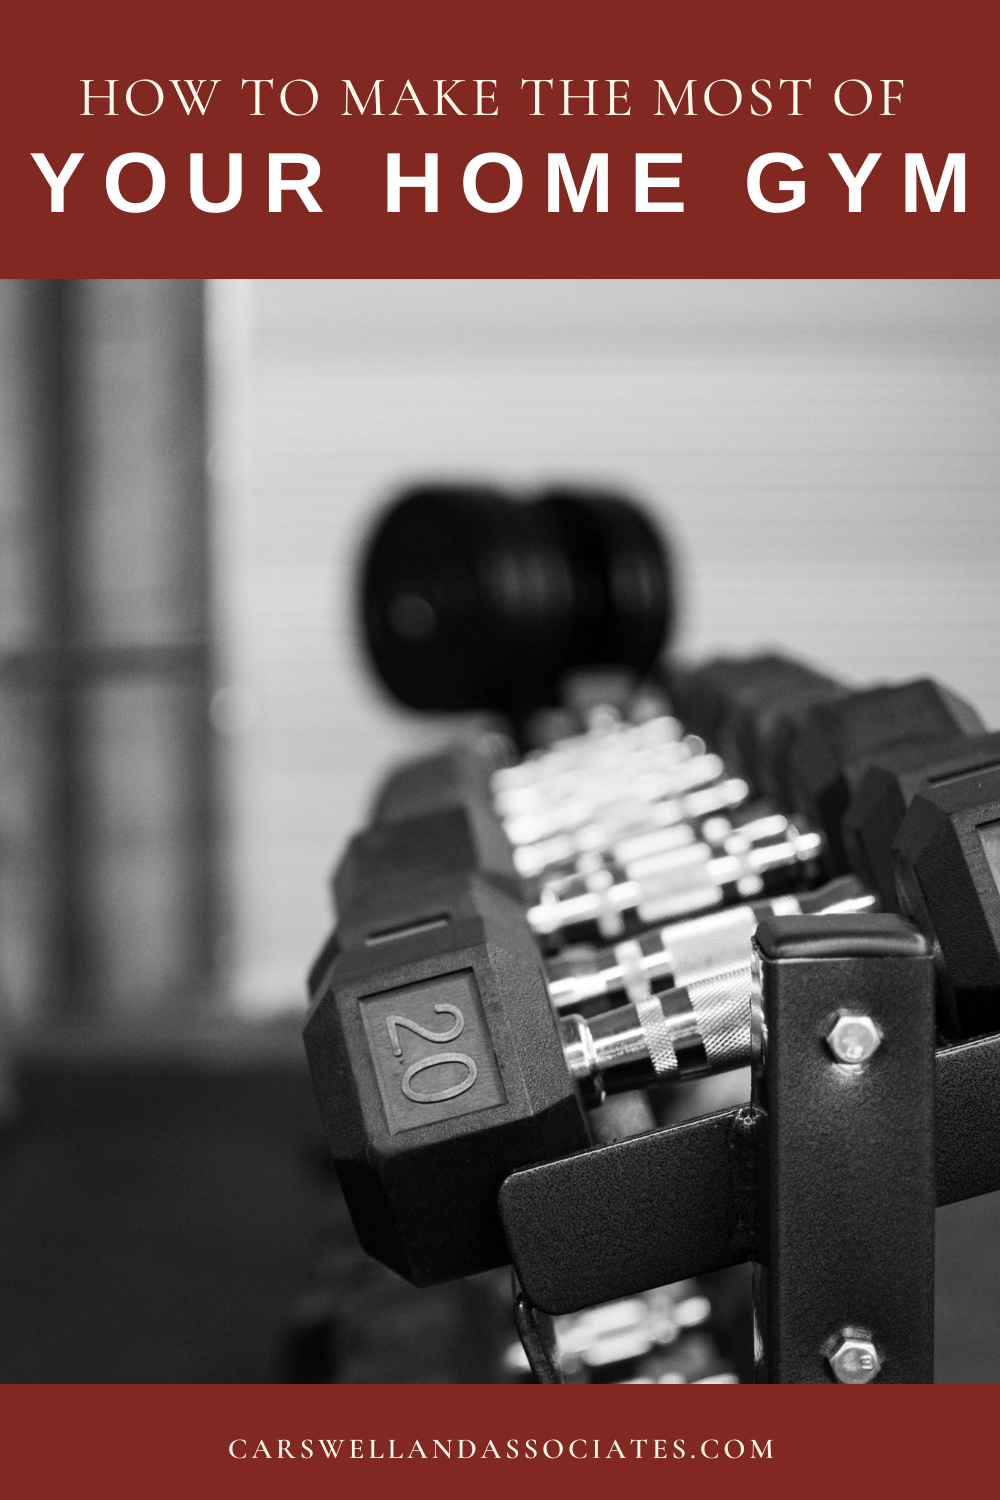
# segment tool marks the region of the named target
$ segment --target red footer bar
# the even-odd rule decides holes
[[[948,1483],[988,1480],[996,1397],[992,1387],[694,1387],[190,1386],[66,1386],[3,1386],[3,1436],[0,1481],[10,1496],[91,1493],[107,1496],[280,1495],[532,1494],[569,1483],[576,1494],[606,1494],[616,1486],[650,1484],[693,1495],[769,1493],[822,1496],[883,1489],[920,1496]]]

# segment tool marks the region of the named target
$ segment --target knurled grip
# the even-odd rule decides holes
[[[749,1064],[751,1035],[751,969],[748,957],[747,962],[722,974],[709,976],[690,982],[686,987],[691,1006],[697,1018],[709,1066],[712,1072]]]
[[[675,985],[688,985],[698,976],[727,970],[749,959],[752,938],[758,919],[752,908],[743,906],[726,909],[699,920],[674,924],[663,932],[662,941],[670,960],[669,967]]]
[[[635,1002],[635,1009],[649,1053],[649,1057],[657,1075],[676,1075],[679,1070],[679,1064],[671,1036],[670,1027],[659,1001],[654,995]]]

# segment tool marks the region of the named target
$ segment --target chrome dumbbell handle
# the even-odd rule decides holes
[[[685,732],[679,722],[670,716],[658,715],[642,722],[624,724],[614,719],[601,718],[591,730],[558,741],[547,750],[530,755],[517,764],[498,769],[493,780],[494,791],[499,796],[522,789],[546,785],[555,777],[578,768],[585,769],[601,757],[618,756],[623,749],[643,751],[664,747],[680,740]]]
[[[515,865],[523,876],[532,880],[570,869],[581,860],[597,854],[619,863],[656,854],[696,840],[706,822],[740,807],[749,799],[749,784],[738,778],[726,778],[680,795],[651,802],[631,798],[602,808],[593,821],[559,831],[541,839],[514,846]]]
[[[669,1079],[701,1076],[746,1065],[750,1059],[752,981],[750,960],[731,969],[692,980],[688,985],[657,993],[588,1020],[577,1013],[561,1017],[558,1026],[568,1069],[588,1105],[600,1104],[609,1094],[644,1087]]]
[[[534,844],[599,823],[615,828],[643,825],[652,806],[713,785],[724,776],[724,766],[718,756],[706,754],[699,740],[697,752],[674,756],[670,764],[657,757],[657,764],[644,768],[612,766],[585,778],[570,778],[562,795],[515,807],[500,805],[497,810],[511,844],[518,846]]]
[[[722,905],[750,900],[776,889],[796,875],[808,875],[819,859],[823,843],[819,835],[787,825],[786,837],[771,843],[721,855],[703,841],[677,850],[671,859],[643,877],[616,881],[612,872],[604,868],[565,884],[557,891],[546,888],[528,912],[529,924],[539,938],[551,938],[581,929],[588,939],[594,933],[605,941],[625,936],[626,922],[642,928],[705,912]]]
[[[770,916],[873,911],[876,898],[854,877],[841,877],[812,892],[781,895],[762,901],[725,908],[688,920],[657,928],[609,948],[568,950],[545,964],[551,1003],[560,1014],[599,1002],[615,1004],[642,1000],[654,989],[679,986],[698,976],[723,971],[744,961],[749,953],[752,935],[758,923]]]

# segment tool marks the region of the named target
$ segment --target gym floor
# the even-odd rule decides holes
[[[274,1056],[228,1060],[215,1049],[122,1057],[36,1057],[22,1067],[19,1079],[20,1110],[0,1140],[0,1287],[0,1382],[263,1382],[289,1379],[416,1382],[479,1381],[496,1378],[506,1315],[492,1284],[418,1293],[362,1255],[343,1207],[321,1133],[312,1090],[297,1039],[278,1043]],[[471,1330],[486,1323],[489,1337],[476,1339]]]
[[[294,1034],[273,1036],[265,1047],[171,1046],[142,1053],[48,1051],[29,1057],[19,1072],[20,1110],[0,1139],[0,1296],[0,1382],[264,1382],[278,1380],[438,1382],[497,1380],[509,1332],[503,1276],[417,1293],[361,1255],[329,1171],[310,1084]],[[938,1381],[990,1383],[1000,1380],[1000,1194],[938,1212]]]

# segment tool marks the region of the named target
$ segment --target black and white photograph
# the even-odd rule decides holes
[[[998,282],[970,280],[12,280],[0,284],[0,1378],[11,1383],[650,1384],[996,1383],[1000,1378],[1000,568]]]

